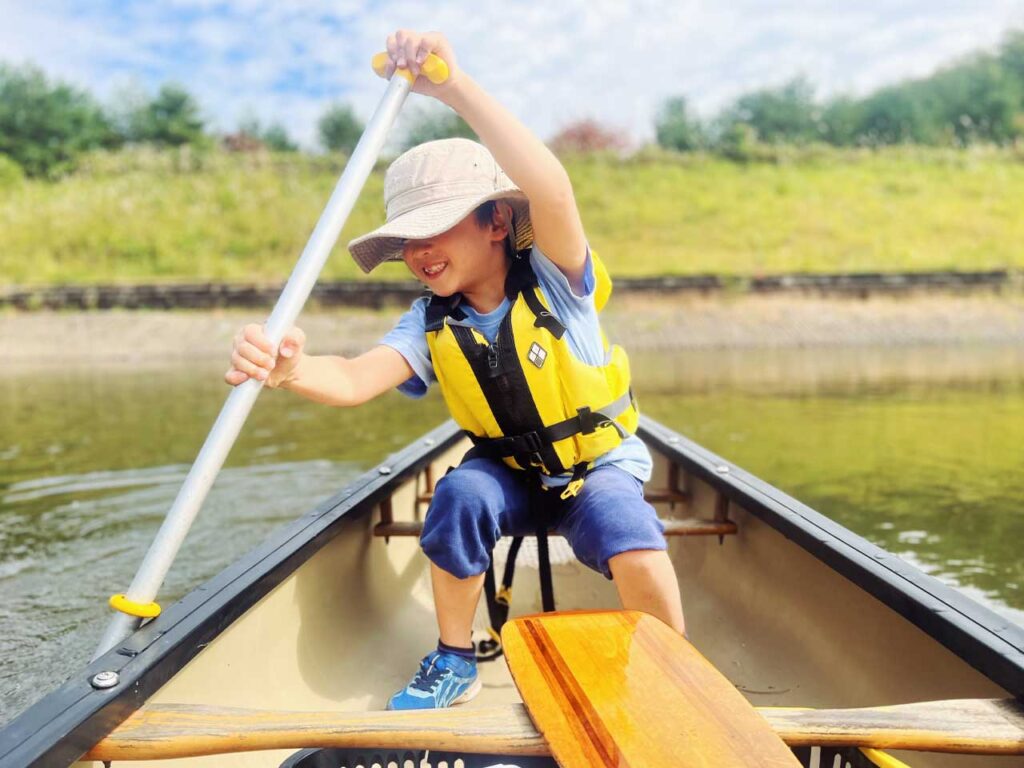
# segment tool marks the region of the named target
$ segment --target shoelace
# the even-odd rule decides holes
[[[431,693],[440,681],[441,677],[449,670],[437,666],[439,656],[434,656],[430,661],[429,665],[421,665],[420,669],[411,684],[411,687],[420,690]]]

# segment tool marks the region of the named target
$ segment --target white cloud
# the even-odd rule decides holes
[[[384,87],[369,71],[368,60],[395,26],[443,30],[452,40],[461,65],[539,134],[546,137],[570,121],[589,116],[626,130],[636,139],[649,138],[656,108],[670,95],[685,95],[707,115],[745,91],[806,74],[824,96],[839,92],[863,93],[888,82],[926,74],[957,56],[995,45],[1009,26],[1024,26],[1024,0],[867,0],[857,5],[820,0],[734,0],[713,5],[692,0],[564,0],[560,3],[465,0],[434,5],[403,0],[379,3],[357,0],[178,0],[137,4],[44,0],[29,5],[0,0],[0,58],[17,63],[30,61],[105,98],[127,78],[155,87],[162,80],[177,80],[194,92],[220,128],[232,128],[244,112],[255,113],[266,122],[279,121],[306,144],[314,143],[316,117],[331,100],[348,100],[367,118]]]

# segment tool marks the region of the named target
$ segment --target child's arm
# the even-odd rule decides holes
[[[252,378],[261,379],[267,387],[288,389],[317,402],[337,406],[352,406],[364,403],[397,386],[415,374],[402,354],[390,347],[378,346],[355,358],[348,359],[338,356],[313,356],[304,354],[305,334],[295,327],[284,337],[277,355],[259,324],[250,324],[239,331],[234,340],[231,362],[233,367],[225,374],[225,381],[234,386]]]
[[[429,52],[439,56],[449,65],[450,78],[440,86],[432,84],[424,78],[417,78],[414,90],[437,98],[454,109],[478,135],[510,178],[526,195],[530,202],[530,212],[536,243],[540,250],[566,274],[574,288],[582,288],[586,254],[586,240],[568,174],[553,153],[514,116],[457,66],[450,44],[441,33],[420,33],[408,30],[400,30],[388,38],[387,47],[393,64],[416,73]]]

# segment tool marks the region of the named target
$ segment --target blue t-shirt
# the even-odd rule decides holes
[[[595,279],[593,265],[588,251],[582,295],[575,295],[564,273],[534,245],[530,257],[540,288],[552,312],[566,327],[565,337],[571,352],[581,361],[590,365],[602,365],[608,362],[594,300]],[[381,339],[380,344],[391,347],[405,357],[415,375],[399,386],[398,390],[411,397],[421,397],[436,380],[425,334],[425,309],[430,299],[423,297],[416,300],[391,331]],[[595,460],[594,465],[614,464],[644,482],[651,478],[652,460],[646,447],[638,437],[631,435],[617,447]],[[466,303],[459,305],[466,315],[465,322],[479,331],[488,341],[494,343],[501,321],[511,306],[506,297],[497,308],[487,313],[479,313]]]

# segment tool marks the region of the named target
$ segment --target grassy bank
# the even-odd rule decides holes
[[[879,152],[818,152],[778,163],[735,164],[712,158],[646,155],[627,160],[586,156],[567,161],[590,239],[616,274],[768,274],[801,271],[812,272],[1024,268],[1024,166],[1020,154],[990,150],[957,152],[898,149]],[[278,280],[287,274],[309,235],[343,165],[337,160],[296,156],[242,156],[214,153],[199,160],[142,152],[94,156],[73,175],[57,183],[27,181],[0,188],[0,283],[32,283],[179,280]],[[342,242],[377,225],[383,217],[381,172],[370,178],[342,236]],[[358,271],[341,245],[325,271],[326,279],[357,277]],[[405,276],[401,264],[379,270],[381,278]]]

